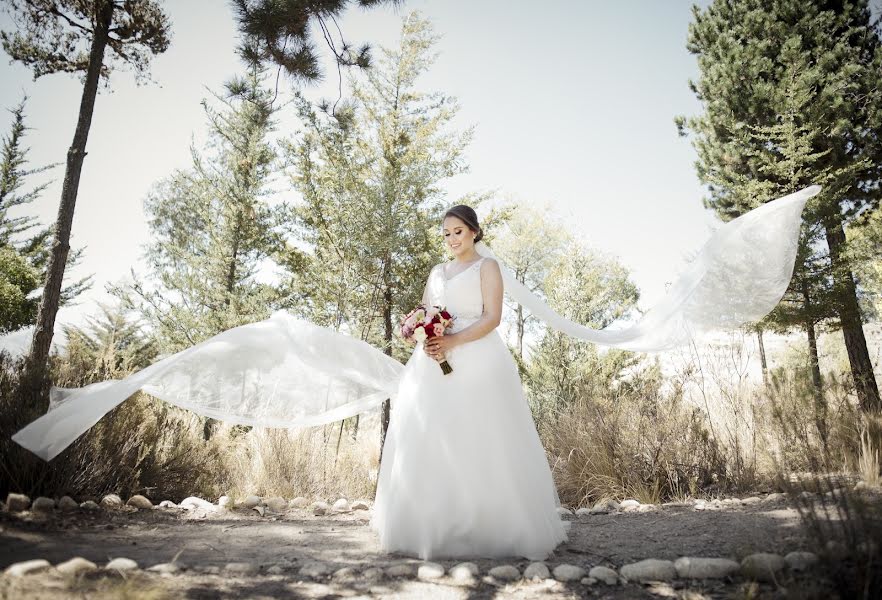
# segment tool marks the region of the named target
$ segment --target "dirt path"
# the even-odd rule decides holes
[[[687,591],[698,593],[692,598],[726,598],[741,585],[740,581],[654,587],[634,584],[609,588],[601,584],[530,582],[503,585],[483,578],[489,569],[500,564],[515,564],[521,571],[531,562],[524,559],[499,560],[473,559],[480,569],[479,582],[470,586],[457,585],[448,575],[432,582],[419,581],[415,576],[367,582],[357,576],[347,583],[319,577],[312,581],[298,574],[302,566],[319,560],[332,568],[353,567],[360,573],[368,568],[421,562],[406,556],[378,552],[376,536],[368,525],[368,510],[317,517],[304,510],[293,510],[283,515],[261,517],[254,511],[241,510],[200,517],[183,510],[150,510],[133,512],[123,511],[60,513],[0,513],[0,569],[20,561],[43,558],[54,565],[79,555],[101,566],[117,556],[133,559],[144,569],[156,564],[173,562],[183,570],[169,578],[142,571],[110,585],[94,574],[75,582],[50,574],[0,578],[0,598],[73,597],[100,597],[105,584],[110,598],[120,594],[117,585],[134,585],[139,591],[154,589],[156,596],[129,596],[134,598],[331,597],[357,596],[415,598],[489,598],[501,595],[525,598],[585,597],[628,598],[688,597]],[[566,562],[589,569],[597,565],[616,567],[647,558],[674,560],[681,556],[724,557],[738,559],[753,552],[776,552],[781,554],[809,548],[799,529],[797,511],[780,503],[766,502],[748,506],[734,505],[717,510],[697,510],[688,504],[658,507],[649,512],[621,512],[573,517],[569,540],[544,561],[551,568]],[[251,573],[231,574],[228,563],[248,563]],[[463,560],[437,560],[447,569]],[[765,591],[774,597],[774,587]]]

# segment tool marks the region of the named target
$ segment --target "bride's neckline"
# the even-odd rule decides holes
[[[467,271],[476,264],[480,262],[485,257],[481,256],[479,258],[473,261],[461,270],[448,278],[447,271],[447,265],[451,262],[458,262],[455,260],[447,262],[449,263],[442,264],[442,276],[446,282],[450,281]]]

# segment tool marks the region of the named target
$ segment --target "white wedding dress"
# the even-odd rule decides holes
[[[567,538],[567,523],[556,513],[559,503],[548,462],[529,409],[514,360],[498,332],[494,330],[481,338],[455,347],[446,355],[453,372],[444,376],[439,364],[426,354],[419,343],[405,366],[391,410],[390,421],[383,452],[371,526],[378,534],[381,548],[430,559],[461,557],[522,557],[541,561]],[[430,304],[445,306],[455,318],[452,334],[475,322],[482,315],[483,303],[480,282],[481,259],[447,280],[442,264],[434,267],[427,281],[426,298]]]

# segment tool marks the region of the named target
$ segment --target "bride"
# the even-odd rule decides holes
[[[703,332],[759,320],[779,302],[790,282],[799,239],[802,209],[821,187],[812,186],[765,204],[721,226],[660,301],[630,328],[596,330],[568,320],[523,286],[480,240],[483,235],[474,211],[462,205],[449,209],[443,221],[443,233],[455,260],[434,266],[427,279],[423,302],[445,306],[456,318],[449,335],[431,339],[416,348],[405,366],[363,341],[278,311],[266,320],[233,328],[159,361],[119,381],[106,381],[75,389],[51,388],[49,412],[14,434],[12,440],[49,461],[107,413],[139,390],[198,414],[234,423],[264,427],[301,427],[331,423],[375,408],[391,398],[390,424],[383,452],[371,527],[378,533],[381,548],[430,558],[471,556],[545,558],[568,534],[556,510],[559,500],[512,358],[497,331],[504,293],[550,327],[593,343],[637,351],[658,351],[689,342]],[[446,358],[453,371],[445,376],[436,361]]]
[[[384,446],[371,525],[379,534],[381,549],[415,554],[422,558],[520,556],[541,561],[568,535],[557,511],[558,500],[548,463],[522,389],[517,368],[508,348],[496,330],[502,316],[503,278],[496,260],[480,256],[474,247],[483,235],[474,210],[463,204],[449,209],[443,218],[443,237],[455,260],[435,266],[429,273],[422,304],[444,306],[456,319],[444,336],[430,338],[414,351],[402,375]],[[446,358],[453,371],[445,376],[437,362]]]

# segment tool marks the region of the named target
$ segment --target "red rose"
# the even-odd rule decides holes
[[[434,337],[434,327],[432,323],[428,323],[422,326],[425,332],[426,332],[427,338]]]
[[[440,316],[445,319],[450,319],[451,317],[450,313],[447,311],[445,310],[440,312]]]

